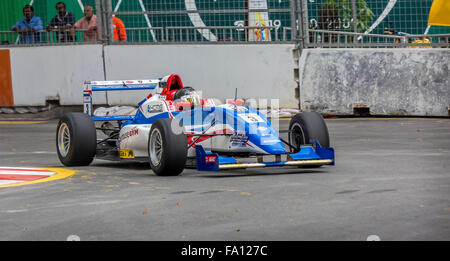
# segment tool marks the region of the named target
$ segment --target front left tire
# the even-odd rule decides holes
[[[187,137],[180,122],[175,119],[162,118],[155,121],[152,125],[149,135],[148,143],[149,159],[150,166],[154,173],[159,176],[176,176],[182,173],[185,167],[187,159]]]

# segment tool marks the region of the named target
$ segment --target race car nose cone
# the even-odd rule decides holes
[[[272,146],[267,146],[267,150],[266,148],[264,148],[266,152],[268,152],[270,154],[282,154],[286,153],[285,149],[281,142],[279,142],[279,143],[271,145]]]
[[[258,146],[263,149],[263,150],[269,154],[282,154],[286,153],[285,149],[282,143],[279,138],[273,135],[266,137],[260,137]]]

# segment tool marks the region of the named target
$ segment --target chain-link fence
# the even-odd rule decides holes
[[[130,42],[146,42],[149,28],[162,28],[164,30],[150,31],[152,41],[181,42],[221,42],[276,41],[280,40],[287,41],[292,40],[291,35],[283,34],[283,27],[290,27],[293,20],[294,1],[288,0],[213,0],[138,0],[134,1],[118,0],[112,0],[112,13],[126,24]]]
[[[2,0],[0,3],[0,43],[3,45],[21,45],[23,44],[30,45],[66,43],[81,43],[90,42],[85,40],[86,30],[81,28],[75,29],[76,28],[63,27],[63,25],[73,26],[80,18],[84,17],[84,6],[91,5],[95,15],[95,0],[73,0],[69,1],[51,0]],[[63,9],[58,9],[59,6],[64,6],[64,15],[57,19],[59,12],[63,13]],[[57,5],[60,1],[62,4]]]
[[[326,47],[390,47],[449,46],[450,27],[428,26],[428,16],[433,0],[308,0],[303,2],[304,7],[307,11],[303,13],[305,28],[308,32],[305,38],[306,46],[313,47],[319,46]]]
[[[427,29],[428,16],[433,0],[308,0],[308,12],[309,28],[314,29],[367,33],[378,34],[385,34],[385,29],[412,34],[424,34]]]
[[[266,43],[295,42],[305,47],[404,47],[413,45],[448,46],[450,27],[427,26],[429,12],[433,0],[64,0],[1,0],[0,5],[0,43],[4,45],[37,44],[77,44],[89,42],[97,42],[107,44],[193,43]],[[38,22],[26,20],[25,5],[30,5],[33,9],[33,20],[41,20],[41,27],[37,26]],[[90,7],[97,20],[90,19],[84,10]],[[64,2],[65,10],[58,8],[58,2]]]
[[[36,44],[82,43],[86,42],[84,28],[77,27],[73,29],[47,27],[56,16],[66,24],[72,25],[85,16],[84,9],[87,5],[91,6],[98,20],[98,40],[104,43],[144,43],[177,42],[266,42],[293,41],[293,31],[289,30],[295,22],[294,13],[295,0],[147,0],[1,0],[0,5],[0,42],[5,45],[10,44]],[[24,9],[26,5],[32,6],[34,18],[41,21],[41,26],[34,26],[33,32],[13,31],[13,27],[25,18]],[[73,15],[75,21],[69,22],[65,21],[65,13],[60,15],[56,5],[63,1],[66,12]],[[123,27],[124,32],[116,32],[119,27]],[[122,41],[121,34],[127,39]]]

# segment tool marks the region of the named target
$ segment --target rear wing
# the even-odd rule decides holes
[[[158,88],[162,78],[157,79],[145,80],[134,80],[112,81],[85,81],[84,85],[83,94],[83,103],[84,113],[93,116],[93,92],[116,91],[144,90],[154,90]],[[132,116],[107,116],[105,117],[92,117],[94,121],[122,120],[129,120],[135,118]]]

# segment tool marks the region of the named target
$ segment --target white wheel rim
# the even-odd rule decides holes
[[[151,134],[150,139],[150,144],[149,149],[150,159],[151,161],[154,166],[158,166],[160,164],[162,156],[163,150],[163,146],[162,137],[160,132],[158,129],[154,129]]]
[[[66,157],[69,151],[70,147],[70,132],[68,127],[66,123],[62,123],[60,126],[58,133],[58,149],[61,156]]]

